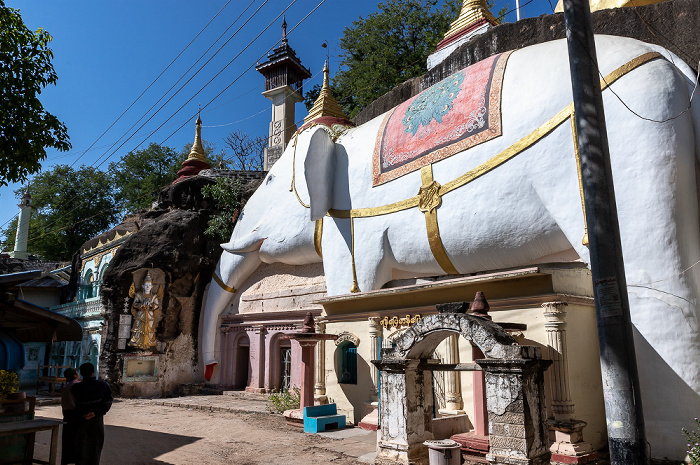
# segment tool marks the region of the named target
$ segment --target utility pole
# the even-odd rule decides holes
[[[606,128],[589,4],[589,0],[563,0],[575,114],[575,120],[581,164],[583,190],[588,231],[590,259],[593,282],[604,398],[611,465],[645,465],[649,463],[630,313]]]

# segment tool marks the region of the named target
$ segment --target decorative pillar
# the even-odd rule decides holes
[[[368,318],[369,324],[369,333],[371,357],[370,360],[380,359],[379,348],[379,342],[383,335],[383,328],[380,323],[381,318],[375,317]],[[370,389],[370,397],[372,402],[378,402],[378,390],[379,372],[376,366],[371,366],[370,373],[372,383]]]
[[[545,320],[545,326],[548,342],[548,357],[553,363],[549,376],[551,380],[552,407],[555,421],[570,420],[574,412],[574,404],[571,399],[568,375],[568,359],[566,339],[566,328],[567,324],[565,320],[567,302],[549,302],[542,304]]]
[[[592,446],[583,440],[582,429],[587,425],[583,421],[573,419],[575,405],[571,398],[569,385],[568,366],[568,352],[566,336],[566,302],[550,302],[542,304],[548,341],[548,356],[553,363],[552,368],[549,372],[549,379],[551,388],[553,419],[548,420],[549,428],[549,439],[551,444],[552,464],[567,463],[587,463],[597,459],[598,454],[592,450]]]
[[[316,372],[315,395],[320,401],[325,400],[326,389],[325,382],[325,341],[321,341],[317,346],[316,357]],[[325,334],[326,328],[326,323],[320,321],[315,323],[315,329],[317,334]]]
[[[301,347],[302,355],[302,375],[300,399],[300,405],[299,409],[303,412],[304,407],[310,406],[314,406],[314,392],[313,388],[314,384],[314,363],[315,347],[318,341],[306,341],[300,340],[299,342]]]
[[[485,459],[491,464],[526,465],[549,465],[551,454],[547,446],[547,433],[544,385],[544,372],[551,362],[547,360],[540,360],[539,348],[523,346],[523,349],[532,349],[530,354],[525,353],[521,354],[522,359],[481,359],[476,362],[485,372],[486,389],[490,430],[489,449]]]
[[[419,359],[390,360],[381,359],[374,363],[380,370],[381,381],[380,386],[382,402],[380,406],[382,419],[378,436],[375,464],[397,464],[406,465],[415,463],[425,464],[428,460],[428,448],[423,445],[424,441],[433,439],[433,433],[428,429],[431,425],[433,405],[432,382],[432,370],[418,370]]]
[[[461,391],[461,374],[457,371],[449,371],[445,373],[445,398],[446,404],[445,409],[440,409],[439,414],[452,415],[465,414],[463,401]],[[460,335],[452,334],[445,339],[445,364],[459,364],[460,362],[458,343]]]
[[[316,367],[314,363],[316,344],[321,341],[337,339],[337,335],[333,335],[316,333],[316,326],[311,312],[307,312],[303,322],[301,331],[297,333],[293,333],[281,336],[281,339],[289,339],[297,341],[301,348],[301,381],[300,404],[299,409],[289,410],[283,414],[288,421],[295,422],[303,421],[303,413],[305,407],[314,405],[314,391],[315,385],[314,380]]]
[[[247,392],[263,392],[264,374],[264,337],[265,329],[263,325],[259,325],[253,327],[249,335],[250,346],[249,353],[250,359],[251,377],[249,386],[245,387]]]

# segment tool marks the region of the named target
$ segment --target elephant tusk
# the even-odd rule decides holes
[[[248,236],[241,239],[221,244],[221,247],[226,251],[232,253],[243,253],[255,251],[259,249],[264,241],[268,238],[267,237],[261,238],[251,235]]]

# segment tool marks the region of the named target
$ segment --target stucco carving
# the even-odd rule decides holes
[[[358,346],[360,342],[360,338],[356,335],[352,333],[348,332],[341,332],[335,342],[336,346],[338,346],[344,342],[348,341],[352,343],[357,347]]]

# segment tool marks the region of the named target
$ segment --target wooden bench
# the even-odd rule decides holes
[[[336,429],[342,429],[346,427],[346,416],[337,414],[336,403],[316,406],[305,407],[303,412],[304,432],[311,433],[316,433],[325,431],[332,426]]]
[[[39,394],[40,383],[47,383],[49,386],[49,395],[54,396],[60,395],[60,391],[58,392],[55,391],[55,386],[60,384],[61,386],[66,382],[66,378],[62,376],[63,371],[71,366],[49,365],[38,365],[38,372],[36,393]],[[42,371],[46,371],[46,374],[42,374]]]

